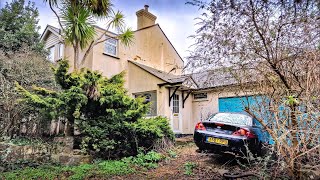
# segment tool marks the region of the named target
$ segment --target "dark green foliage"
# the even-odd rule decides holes
[[[54,69],[56,80],[61,86],[63,90],[59,92],[43,89],[35,86],[32,93],[17,84],[17,90],[26,97],[22,101],[29,105],[36,111],[43,115],[43,117],[52,120],[63,117],[70,123],[72,127],[76,127],[80,130],[82,138],[81,148],[86,152],[90,153],[102,158],[121,157],[131,155],[136,155],[140,146],[146,149],[150,149],[160,140],[164,138],[173,140],[174,136],[169,126],[167,119],[159,117],[151,119],[141,119],[145,114],[149,104],[143,104],[144,100],[140,98],[135,99],[128,96],[124,86],[123,73],[116,75],[109,79],[104,77],[99,73],[83,69],[79,71],[68,73],[69,66],[66,60],[60,62],[58,68]],[[73,133],[73,128],[71,128],[69,136]]]
[[[37,31],[41,28],[38,25],[39,18],[38,20],[39,13],[37,9],[34,4],[30,2],[24,6],[25,0],[15,0],[10,3],[11,4],[7,3],[0,11],[0,49],[7,54],[18,52],[28,52],[32,50],[39,53],[44,53],[43,46],[39,42],[39,35]]]
[[[133,156],[123,159],[124,162],[133,164],[137,166],[149,169],[157,168],[158,166],[158,162],[165,158],[163,155],[154,151],[151,151],[145,154],[143,153],[139,153],[136,157],[131,157]]]
[[[148,149],[153,148],[156,142],[164,138],[169,140],[174,141],[174,133],[173,133],[169,124],[169,120],[167,118],[161,117],[154,117],[156,118],[140,119],[136,122],[131,124],[131,126],[136,137],[139,147],[145,147],[143,148]]]

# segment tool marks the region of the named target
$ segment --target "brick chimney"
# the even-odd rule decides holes
[[[149,6],[145,4],[144,9],[142,9],[136,12],[137,18],[137,30],[150,26],[154,25],[157,18],[156,16],[149,12],[148,11]]]

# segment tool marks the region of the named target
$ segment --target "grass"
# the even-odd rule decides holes
[[[164,158],[162,155],[153,151],[151,151],[146,154],[139,154],[135,157],[130,157],[119,160],[112,160],[102,161],[91,164],[86,164],[75,166],[42,166],[35,168],[28,167],[24,169],[16,170],[10,172],[6,172],[0,175],[0,179],[14,180],[35,179],[50,179],[48,180],[57,179],[63,179],[76,180],[88,178],[93,177],[97,178],[102,177],[108,177],[120,175],[125,175],[133,173],[136,171],[136,168],[145,168],[149,169],[157,167],[157,163]]]
[[[132,165],[122,161],[118,160],[119,161],[103,161],[99,163],[91,164],[85,164],[77,166],[45,166],[34,168],[27,167],[27,168],[4,173],[0,175],[0,179],[14,180],[31,179],[50,179],[48,180],[57,179],[63,179],[76,180],[83,179],[91,177],[99,177],[103,176],[104,177],[109,176],[120,175],[124,175],[129,174],[135,172],[135,170]]]

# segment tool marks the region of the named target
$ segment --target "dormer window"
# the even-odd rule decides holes
[[[108,38],[105,43],[105,53],[109,55],[117,57],[118,49],[118,40],[114,38],[108,37],[106,38]]]

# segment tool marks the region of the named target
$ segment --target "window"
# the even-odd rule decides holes
[[[49,51],[48,60],[52,62],[56,61],[55,60],[54,53],[55,55],[55,46],[53,46],[48,49]]]
[[[205,99],[207,99],[207,93],[196,93],[193,95],[194,99],[194,100]]]
[[[59,58],[63,58],[64,50],[64,44],[60,43],[59,46],[59,57],[58,55]]]
[[[172,105],[173,109],[173,113],[179,113],[179,95],[175,94],[174,93],[172,101],[173,103],[173,107]]]
[[[145,99],[144,103],[150,103],[150,108],[148,110],[146,115],[149,116],[157,116],[157,96],[156,92],[147,92],[143,93],[135,94],[135,98],[142,97],[146,98]]]
[[[108,38],[110,38],[106,40],[105,47],[105,53],[113,56],[117,56],[117,50],[118,40],[114,38],[106,37]]]

